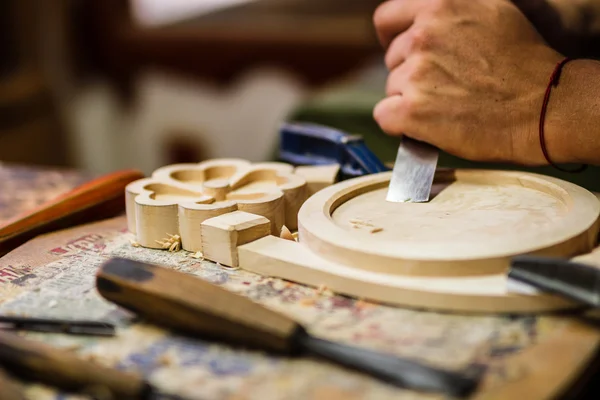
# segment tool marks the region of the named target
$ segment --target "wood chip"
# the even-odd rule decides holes
[[[280,234],[280,238],[287,240],[295,241],[295,239],[293,235],[289,229],[284,225],[285,226],[282,226]]]
[[[379,227],[371,229],[370,233],[375,233],[380,232],[384,229],[382,228]]]

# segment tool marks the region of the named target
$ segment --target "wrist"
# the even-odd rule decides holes
[[[574,163],[591,164],[597,163],[600,147],[600,114],[598,110],[599,102],[595,100],[600,86],[600,63],[592,60],[572,60],[564,65],[559,77],[558,84],[552,87],[545,114],[544,129],[544,139],[548,156],[553,163],[558,164]],[[539,152],[543,154],[538,132],[538,144]],[[546,159],[544,164],[548,164]]]

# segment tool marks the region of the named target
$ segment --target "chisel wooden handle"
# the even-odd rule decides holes
[[[122,170],[100,177],[84,184],[67,193],[49,201],[32,210],[18,216],[0,226],[0,257],[29,240],[41,234],[103,219],[118,215],[125,210],[125,186],[133,181],[145,177],[139,170]]]
[[[162,267],[118,258],[107,261],[97,272],[96,287],[100,294],[107,299],[167,327],[201,337],[213,338],[251,347],[256,347],[282,353],[294,352],[295,335],[304,331],[296,322],[247,298],[197,278]]]
[[[5,400],[27,400],[23,392],[1,368],[0,371],[0,399]]]
[[[38,342],[27,340],[13,334],[0,331],[0,366],[15,375],[24,379],[39,382],[68,391],[83,393],[109,393],[113,398],[124,399],[142,399],[151,389],[140,376],[107,368],[79,358],[67,352],[59,350]]]

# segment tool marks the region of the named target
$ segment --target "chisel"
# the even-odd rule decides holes
[[[508,275],[509,280],[515,280],[540,291],[555,294],[575,301],[587,306],[600,308],[600,247],[590,253],[570,259],[555,257],[545,257],[525,255],[512,258]]]
[[[84,360],[63,350],[57,349],[39,342],[24,339],[16,335],[0,331],[0,366],[15,376],[25,380],[39,382],[69,392],[87,394],[95,398],[150,400],[171,400],[182,399],[178,396],[162,393],[136,374],[124,372],[102,366],[90,361]]]
[[[193,276],[163,267],[120,258],[112,258],[99,268],[96,279],[96,288],[103,297],[133,312],[150,321],[189,335],[222,341],[290,356],[309,355],[317,356],[372,375],[389,383],[414,390],[439,392],[458,397],[466,396],[477,387],[480,377],[435,368],[410,360],[336,343],[311,336],[305,328],[290,318],[265,307],[247,298]]]
[[[122,170],[96,178],[56,198],[49,200],[32,210],[19,215],[0,225],[0,257],[29,240],[39,235],[85,223],[92,222],[119,215],[125,210],[125,188],[130,182],[145,177],[142,173],[136,170]]]
[[[386,200],[390,202],[412,202],[416,203],[429,201],[431,191],[434,177],[437,166],[439,154],[438,149],[426,143],[404,136],[400,143],[393,169],[392,175],[388,189]]]

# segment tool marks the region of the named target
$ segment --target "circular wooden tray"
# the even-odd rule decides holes
[[[536,174],[511,171],[465,170],[438,171],[435,179],[431,200],[426,203],[392,203],[385,200],[391,172],[372,175],[339,183],[318,192],[307,200],[301,208],[298,217],[300,241],[321,257],[345,266],[381,273],[406,276],[443,277],[477,276],[505,273],[511,257],[522,254],[571,256],[592,250],[597,233],[597,222],[600,211],[600,203],[592,193],[576,185],[558,179]]]

